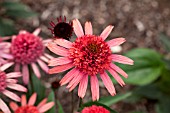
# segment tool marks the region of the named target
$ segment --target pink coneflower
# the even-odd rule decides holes
[[[20,72],[16,72],[6,73],[3,71],[5,70],[13,64],[7,63],[9,64],[5,64],[1,66],[0,67],[0,95],[2,94],[18,102],[20,101],[20,96],[19,98],[16,94],[9,90],[10,89],[22,92],[26,92],[27,90],[26,88],[21,85],[17,84],[17,78],[20,77],[21,77],[21,73]],[[1,97],[0,99],[0,109],[5,113],[11,113],[9,109],[5,103],[2,99]]]
[[[15,103],[14,102],[10,102],[10,106],[11,108],[14,112],[15,113],[43,113],[47,111],[53,107],[54,106],[54,102],[45,103],[47,102],[47,98],[43,99],[37,106],[34,105],[36,101],[37,95],[35,92],[30,98],[28,102],[27,104],[27,102],[26,95],[22,95],[21,98],[21,106],[19,106]]]
[[[110,113],[110,111],[101,106],[99,106],[93,105],[89,107],[85,107],[81,112],[82,113]]]
[[[48,62],[49,59],[52,58],[49,54],[45,53],[44,54],[45,44],[50,40],[44,40],[44,41],[38,36],[36,36],[40,33],[40,29],[36,29],[33,33],[30,33],[26,31],[20,31],[18,35],[12,37],[11,50],[11,54],[12,54],[14,58],[13,61],[15,64],[15,71],[19,71],[22,64],[22,68],[23,80],[25,84],[28,84],[29,80],[29,71],[28,67],[30,64],[30,66],[33,70],[36,76],[39,78],[41,77],[41,75],[38,67],[37,64],[38,63],[41,68],[46,72],[48,71],[48,67],[45,62]]]
[[[49,70],[50,74],[63,72],[73,67],[75,67],[65,75],[60,82],[62,86],[68,83],[69,83],[67,87],[71,91],[79,84],[78,92],[78,96],[82,98],[85,96],[86,88],[87,90],[88,80],[88,75],[90,78],[92,96],[92,100],[94,101],[99,99],[99,85],[97,77],[97,75],[99,75],[107,89],[112,96],[116,94],[116,93],[115,89],[111,80],[106,72],[106,70],[108,70],[121,86],[125,85],[124,81],[121,78],[118,74],[118,73],[122,75],[127,78],[128,76],[124,71],[114,64],[114,62],[118,62],[120,63],[132,65],[134,61],[124,56],[119,55],[111,53],[111,49],[109,49],[113,46],[117,46],[125,42],[125,38],[119,38],[113,39],[107,42],[104,41],[108,36],[113,28],[111,25],[105,28],[103,32],[102,32],[100,36],[93,35],[92,26],[90,22],[86,22],[85,25],[85,35],[82,28],[82,27],[80,23],[77,19],[73,20],[73,25],[75,33],[77,37],[76,41],[72,43],[72,42],[62,39],[56,39],[55,43],[49,43],[48,46],[49,49],[56,54],[62,56],[62,57],[51,59],[49,62],[49,66],[57,66]]]

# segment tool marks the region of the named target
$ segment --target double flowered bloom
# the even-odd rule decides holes
[[[103,32],[99,36],[93,35],[93,33],[92,26],[90,22],[86,22],[85,25],[85,32],[84,34],[83,29],[80,23],[76,18],[73,22],[74,31],[77,37],[75,42],[71,42],[63,39],[57,39],[53,42],[49,43],[47,47],[49,48],[49,50],[56,54],[61,56],[62,57],[51,59],[49,62],[49,66],[55,66],[55,67],[48,70],[50,74],[63,72],[71,68],[73,68],[64,76],[60,82],[61,85],[64,85],[68,83],[67,88],[71,91],[79,84],[78,92],[78,96],[82,98],[85,96],[86,91],[88,83],[88,77],[90,77],[91,88],[92,96],[92,100],[94,101],[99,99],[99,85],[97,75],[99,75],[107,89],[111,95],[115,95],[116,93],[114,86],[110,78],[106,72],[107,71],[112,74],[112,75],[121,86],[125,85],[124,81],[122,79],[118,74],[118,73],[122,75],[126,78],[129,76],[120,68],[114,64],[114,62],[118,62],[120,63],[132,65],[134,61],[124,56],[119,55],[111,53],[111,49],[110,48],[114,46],[117,46],[125,42],[125,38],[119,38],[113,39],[107,42],[104,41],[108,36],[111,32],[113,28],[111,25],[105,28]]]

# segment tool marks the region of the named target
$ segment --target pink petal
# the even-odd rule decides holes
[[[127,73],[122,70],[122,69],[115,65],[116,64],[111,63],[110,66],[110,67],[120,74],[124,76],[126,79],[128,77]]]
[[[21,105],[23,106],[27,105],[27,102],[26,95],[22,95],[21,98]]]
[[[46,53],[44,55],[49,59],[53,59],[54,57]]]
[[[104,73],[100,74],[100,76],[105,86],[111,95],[114,96],[116,93],[114,86],[111,80],[105,71]]]
[[[71,48],[72,46],[72,42],[69,41],[64,39],[58,38],[60,39],[55,39],[54,42],[59,45],[66,48]]]
[[[92,97],[93,102],[94,101],[99,99],[99,85],[98,80],[96,75],[92,75],[94,76],[91,76],[90,83],[91,81],[91,87]]]
[[[17,95],[10,91],[6,90],[5,89],[2,93],[13,100],[17,101],[18,103],[20,100],[20,99]]]
[[[115,26],[110,25],[106,27],[101,34],[100,37],[102,37],[103,40],[105,40],[111,32],[114,27]]]
[[[93,33],[91,22],[86,22],[85,25],[85,34],[88,35],[92,35]]]
[[[19,72],[20,70],[20,64],[16,63],[14,69],[15,72]]]
[[[11,44],[12,43],[6,42],[1,42],[0,45],[0,49],[9,48],[10,48]]]
[[[17,78],[22,76],[20,72],[12,72],[5,75],[7,76],[5,77],[10,78]]]
[[[114,62],[123,63],[121,64],[126,64],[133,65],[134,61],[131,59],[127,57],[121,55],[113,54],[112,53],[111,57]]]
[[[0,56],[3,58],[9,59],[13,59],[13,56],[11,54],[3,53],[0,52]]]
[[[50,74],[59,73],[67,70],[73,67],[74,65],[71,63],[68,64],[57,66],[48,70],[50,71],[48,73]]]
[[[42,29],[38,28],[32,33],[36,36],[38,36],[38,34],[42,31],[40,30]]]
[[[52,39],[47,39],[43,40],[43,45],[46,47],[48,44],[49,43],[53,41]]]
[[[49,50],[58,55],[65,56],[69,56],[68,50],[62,47],[58,46],[54,43],[48,43],[47,47],[48,47]]]
[[[34,105],[37,97],[37,94],[35,92],[30,98],[28,102],[28,105]]]
[[[80,82],[78,90],[78,96],[82,98],[84,97],[87,89],[88,81],[88,75],[86,74],[84,75],[83,76],[83,77]]]
[[[110,73],[119,84],[123,87],[125,84],[121,77],[112,69],[111,68],[107,70],[110,72]]]
[[[54,102],[50,102],[46,104],[39,108],[39,112],[42,113],[46,112],[47,111],[53,107],[54,106]]]
[[[49,59],[44,56],[41,56],[40,59],[45,62],[48,63]]]
[[[23,92],[27,92],[27,89],[21,85],[17,84],[8,84],[7,87],[11,89],[12,89]]]
[[[22,69],[23,81],[25,85],[27,85],[29,81],[29,73],[28,66],[27,65],[23,65]]]
[[[11,109],[14,111],[16,111],[17,110],[19,106],[15,103],[14,102],[10,102],[10,104],[9,104]]]
[[[61,86],[66,84],[76,76],[79,74],[79,71],[75,68],[73,69],[66,74],[61,80],[60,82]]]
[[[18,80],[16,79],[6,79],[6,82],[9,83],[14,84],[18,82]]]
[[[73,21],[73,25],[74,31],[77,37],[80,37],[84,35],[83,29],[78,19],[74,19]]]
[[[2,71],[6,70],[8,68],[14,64],[13,62],[9,62],[11,63],[7,63],[1,66],[0,69]]]
[[[38,78],[42,77],[41,76],[38,66],[34,63],[31,63],[32,68],[34,72],[37,77]]]
[[[47,99],[46,97],[45,99],[44,99],[39,103],[37,107],[38,109],[44,105],[45,103],[46,105]]]
[[[42,69],[43,70],[44,70],[47,74],[49,69],[47,65],[48,64],[45,64],[42,60],[38,59],[37,60],[38,63]]]
[[[117,38],[113,39],[107,42],[107,44],[111,47],[115,46],[119,46],[120,45],[126,41],[125,38]]]
[[[11,113],[8,107],[0,97],[0,109],[5,113]]]
[[[72,62],[72,60],[67,57],[60,57],[52,59],[49,61],[48,67],[49,66],[55,66],[60,65],[67,64]]]

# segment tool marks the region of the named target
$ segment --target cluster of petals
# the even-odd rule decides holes
[[[14,102],[10,102],[10,107],[14,112],[15,113],[44,113],[50,109],[54,106],[54,102],[48,102],[47,104],[47,98],[43,99],[37,106],[34,105],[36,101],[37,95],[35,92],[29,99],[27,103],[26,95],[22,95],[21,98],[21,106],[19,106],[15,103]]]
[[[14,100],[18,102],[20,102],[20,97],[15,94],[14,92],[10,91],[10,89],[22,92],[27,92],[27,89],[23,86],[17,83],[18,79],[17,81],[17,78],[22,76],[20,72],[15,72],[5,73],[4,71],[11,66],[7,64],[2,64],[4,65],[0,66],[0,95],[2,94],[8,97],[13,100]],[[8,107],[2,99],[1,97],[0,100],[0,109],[5,113],[11,113]]]
[[[110,113],[110,111],[101,106],[99,106],[93,105],[89,107],[85,107],[81,112],[82,113]]]
[[[91,88],[92,96],[92,100],[94,101],[99,99],[99,86],[98,79],[97,75],[99,75],[108,91],[113,97],[116,93],[114,86],[110,78],[106,72],[107,71],[110,73],[121,86],[125,85],[124,81],[122,79],[119,75],[120,74],[127,78],[128,76],[123,70],[114,64],[114,62],[122,63],[124,64],[133,65],[133,60],[124,56],[116,54],[112,54],[110,47],[118,46],[126,41],[125,40],[124,38],[116,38],[106,42],[104,41],[108,36],[111,32],[113,28],[114,27],[110,25],[104,29],[104,30],[100,35],[100,36],[93,35],[93,32],[91,22],[86,22],[85,25],[85,34],[79,20],[75,19],[74,21],[73,19],[73,25],[74,31],[77,37],[75,42],[71,42],[67,40],[61,39],[57,39],[53,42],[50,43],[46,46],[50,49],[49,50],[56,54],[62,56],[58,58],[54,58],[49,61],[49,66],[56,66],[48,70],[50,74],[57,73],[58,73],[71,69],[61,80],[59,84],[64,85],[68,83],[67,88],[71,91],[79,84],[78,92],[78,96],[82,98],[85,96],[86,91],[88,83],[88,77],[90,77]]]
[[[14,68],[15,71],[20,71],[21,68],[22,70],[23,80],[24,84],[26,84],[27,85],[29,81],[29,74],[30,76],[29,70],[29,66],[31,67],[35,75],[39,78],[41,77],[41,73],[39,69],[39,65],[44,72],[48,72],[48,68],[49,69],[46,63],[50,60],[49,59],[53,58],[52,56],[46,53],[45,53],[44,49],[45,49],[47,43],[51,41],[51,39],[44,40],[40,37],[37,35],[39,34],[41,30],[38,28],[32,33],[30,33],[26,31],[22,30],[20,31],[18,35],[14,36],[12,36],[12,40],[10,49],[11,51],[12,56],[13,54],[13,60],[9,63],[13,63],[15,65]]]

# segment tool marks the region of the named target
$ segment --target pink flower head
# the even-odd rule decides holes
[[[20,31],[18,35],[12,37],[11,50],[11,54],[12,54],[14,58],[13,61],[15,64],[15,71],[20,71],[20,68],[22,64],[22,68],[23,80],[25,84],[28,84],[29,80],[29,71],[28,67],[30,64],[30,66],[37,77],[40,78],[41,76],[39,69],[37,65],[37,62],[41,68],[46,72],[48,72],[48,67],[46,63],[44,62],[48,62],[49,59],[52,58],[51,56],[44,52],[46,42],[51,40],[45,40],[44,41],[37,35],[40,33],[40,29],[36,29],[33,33],[30,33],[26,31]]]
[[[28,102],[27,104],[27,102],[26,95],[22,95],[21,98],[21,106],[19,106],[15,103],[14,102],[10,102],[10,106],[11,108],[14,112],[15,113],[43,113],[47,111],[53,107],[54,106],[54,102],[51,102],[47,103],[47,98],[43,99],[37,106],[34,105],[36,101],[37,95],[35,92],[30,98]]]
[[[86,22],[85,25],[85,33],[84,35],[83,29],[80,23],[76,18],[74,21],[73,19],[73,25],[75,33],[77,37],[76,41],[72,43],[72,42],[62,39],[57,39],[56,38],[55,43],[49,43],[47,47],[53,52],[58,55],[62,56],[62,57],[51,59],[49,62],[49,66],[56,66],[53,68],[48,70],[50,74],[63,72],[71,68],[74,68],[66,74],[62,79],[60,82],[61,85],[65,85],[65,84],[69,83],[67,87],[71,91],[79,84],[78,92],[78,96],[82,98],[85,96],[86,88],[87,90],[88,80],[88,75],[90,78],[92,96],[92,100],[94,101],[99,99],[99,85],[97,77],[97,75],[99,75],[107,89],[112,96],[116,94],[116,93],[115,89],[111,80],[106,72],[106,70],[110,72],[112,75],[118,82],[121,86],[125,85],[124,81],[122,79],[118,74],[118,73],[122,75],[127,78],[128,76],[124,71],[114,64],[114,62],[118,62],[120,63],[132,65],[134,61],[124,56],[119,55],[111,53],[111,49],[110,48],[114,46],[117,46],[125,42],[125,38],[119,38],[113,39],[107,42],[104,41],[108,36],[112,30],[114,26],[109,26],[104,29],[100,36],[93,35],[92,26],[90,22]]]
[[[110,113],[110,111],[109,111],[103,107],[101,106],[99,106],[93,105],[89,107],[85,107],[81,112],[82,113]]]
[[[2,94],[18,102],[20,101],[20,96],[19,98],[16,94],[9,90],[10,89],[22,92],[26,92],[27,90],[26,88],[21,85],[17,84],[17,78],[20,77],[21,77],[21,73],[20,72],[16,72],[6,73],[3,71],[5,70],[12,65],[8,63],[9,64],[5,64],[1,66],[0,67],[0,95]],[[0,100],[0,108],[3,112],[7,113],[11,113],[9,109],[5,103],[2,99],[1,97]]]

